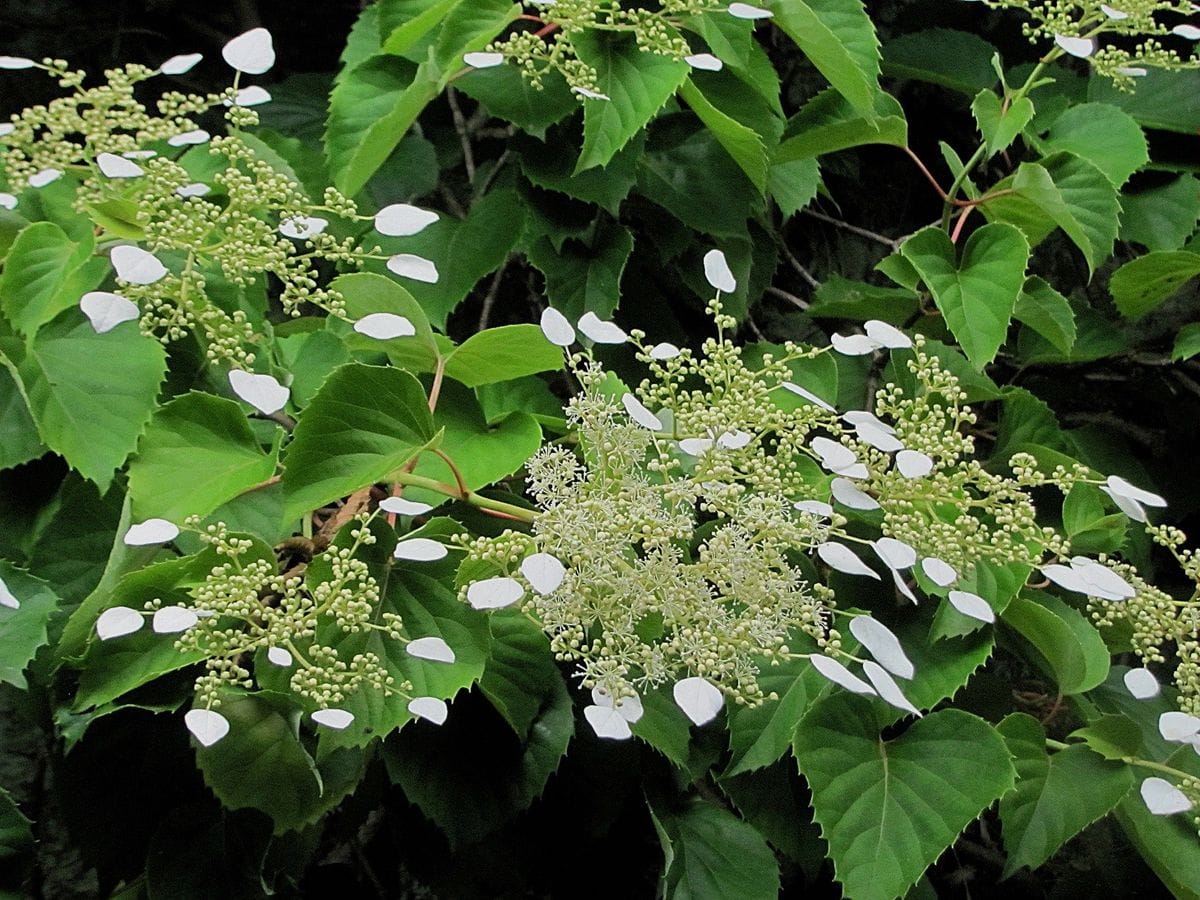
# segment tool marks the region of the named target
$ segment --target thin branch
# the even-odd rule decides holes
[[[820,287],[820,283],[795,256],[782,238],[779,242],[780,247],[786,259],[793,268],[808,285],[812,289],[816,289]]]
[[[455,129],[458,134],[463,153],[464,161],[468,182],[473,184],[476,170],[470,136],[465,119],[458,102],[456,90],[452,87],[447,87],[446,93],[447,101],[451,111]]]
[[[487,292],[483,300],[478,327],[479,332],[484,330],[487,326],[491,311],[497,298],[504,274],[508,264],[508,258],[504,263],[497,269]]]
[[[765,289],[767,293],[785,300],[802,310],[807,310],[810,304],[806,301],[782,289],[773,286],[769,286]]]
[[[804,209],[801,213],[832,225],[838,228],[884,245],[894,252],[899,248],[900,241],[889,238],[883,235],[840,220],[811,209]]]

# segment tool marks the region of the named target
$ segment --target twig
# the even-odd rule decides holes
[[[805,208],[802,213],[849,232],[884,245],[893,251],[898,249],[900,242],[877,233],[826,215],[815,210]]]
[[[484,330],[487,326],[491,311],[496,300],[508,262],[507,257],[505,262],[496,270],[488,290],[483,300],[478,327],[479,332]]]
[[[786,242],[781,239],[779,245],[785,257],[790,264],[807,284],[811,288],[815,290],[820,287],[820,283],[799,261],[791,251]]]
[[[451,111],[455,129],[459,136],[464,158],[464,166],[466,170],[468,182],[473,184],[475,176],[475,164],[470,137],[466,122],[458,102],[456,90],[452,87],[447,87],[446,93],[447,101]]]
[[[802,310],[807,310],[810,304],[806,301],[782,289],[772,286],[768,286],[765,292],[785,300],[791,303]]]

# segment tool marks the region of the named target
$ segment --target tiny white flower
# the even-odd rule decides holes
[[[901,570],[910,568],[917,563],[917,551],[910,545],[905,542],[889,537],[881,537],[873,542],[873,548],[882,561],[892,570]]]
[[[270,415],[283,409],[290,396],[290,389],[283,385],[273,376],[266,374],[256,374],[233,368],[229,373],[228,380],[233,391],[239,398],[252,406],[264,415]]]
[[[181,533],[177,525],[163,518],[152,518],[129,527],[123,538],[123,542],[128,546],[148,546],[165,543],[173,540]]]
[[[15,132],[15,125],[10,122],[0,123],[0,137],[6,137]]]
[[[834,513],[834,509],[830,504],[815,500],[803,500],[794,502],[793,507],[799,511],[812,515],[827,518],[831,518]]]
[[[717,57],[708,53],[699,53],[684,57],[684,61],[693,69],[704,71],[720,71],[723,67],[723,62]]]
[[[453,650],[444,639],[434,636],[427,636],[410,641],[406,646],[406,652],[413,657],[430,661],[445,663],[455,663],[456,656]]]
[[[864,423],[855,426],[856,436],[865,443],[884,453],[890,453],[905,449],[903,444],[891,434],[869,423]]]
[[[863,325],[867,336],[878,344],[881,348],[894,349],[907,349],[912,347],[912,340],[900,330],[885,322],[878,320],[869,320]]]
[[[1123,681],[1130,694],[1137,699],[1149,699],[1156,696],[1160,693],[1160,684],[1150,670],[1143,667],[1129,669],[1123,677]]]
[[[825,563],[835,570],[848,574],[872,578],[880,581],[880,576],[860,559],[856,554],[843,544],[835,542],[823,542],[816,547],[817,554]]]
[[[910,680],[915,672],[913,664],[904,651],[896,635],[889,629],[871,616],[860,615],[850,619],[850,631],[878,662],[895,675]]]
[[[423,719],[437,725],[442,725],[448,717],[448,707],[443,700],[432,697],[417,697],[410,701],[407,707],[408,711],[417,718]]]
[[[1172,34],[1194,41],[1200,40],[1200,27],[1188,24],[1181,24],[1172,28]]]
[[[709,438],[686,438],[679,441],[679,446],[681,450],[689,456],[698,457],[711,450],[713,444],[713,440]]]
[[[254,85],[238,90],[232,100],[225,100],[225,106],[251,107],[264,104],[271,101],[272,96],[268,90],[258,85]]]
[[[17,70],[26,69],[34,67],[37,64],[31,59],[21,57],[7,56],[0,56],[0,69],[11,70]]]
[[[199,53],[175,55],[164,62],[159,68],[160,73],[171,76],[184,74],[188,72],[203,59],[203,55]]]
[[[494,609],[508,607],[518,602],[523,597],[525,592],[520,582],[508,577],[495,577],[471,583],[467,591],[467,600],[474,609]]]
[[[1192,803],[1182,791],[1167,780],[1157,777],[1151,777],[1144,780],[1140,787],[1140,793],[1145,804],[1151,813],[1155,815],[1169,815],[1189,811],[1192,807]]]
[[[1161,714],[1158,720],[1158,729],[1163,739],[1171,742],[1188,743],[1200,732],[1200,718],[1180,711],[1169,711]]]
[[[834,333],[830,339],[833,347],[836,352],[849,356],[860,356],[872,354],[881,347],[878,343],[866,335],[854,335],[846,336]]]
[[[627,333],[613,322],[599,319],[593,312],[587,312],[580,319],[578,323],[578,330],[595,343],[604,344],[621,344],[627,340]]]
[[[656,416],[632,394],[627,392],[622,397],[622,404],[630,418],[638,425],[650,431],[662,431],[664,427],[662,421]]]
[[[80,309],[88,319],[96,333],[102,334],[127,321],[136,320],[139,316],[139,309],[133,302],[115,293],[99,291],[85,293],[80,301]]]
[[[226,718],[214,710],[202,709],[191,709],[184,716],[185,725],[189,731],[203,747],[209,747],[216,743],[226,736],[230,729],[230,724]]]
[[[504,54],[497,52],[473,52],[464,54],[463,60],[466,65],[479,69],[488,68],[498,66],[503,64],[505,59]]]
[[[354,322],[353,331],[378,340],[386,340],[415,335],[416,331],[412,322],[406,317],[391,313],[382,312],[369,314]]]
[[[644,709],[641,699],[636,695],[623,697],[619,703],[614,705],[613,699],[610,693],[600,686],[596,686],[592,690],[591,694],[594,704],[603,707],[614,708],[628,722],[632,724],[637,722],[644,716]]]
[[[121,154],[124,158],[131,160],[144,159],[150,159],[158,156],[157,151],[148,149],[136,150],[127,151]]]
[[[681,351],[676,345],[667,342],[663,342],[655,345],[649,352],[649,356],[656,361],[665,361],[679,356]]]
[[[342,730],[349,726],[354,720],[354,715],[346,710],[338,708],[320,709],[312,713],[311,717],[314,722],[334,730]]]
[[[104,610],[97,619],[95,625],[97,636],[103,641],[133,633],[141,629],[144,624],[144,618],[138,611],[124,606],[116,606]]]
[[[702,726],[717,716],[724,704],[724,696],[718,688],[702,677],[690,677],[677,682],[673,688],[673,696],[677,705],[694,724]]]
[[[1117,21],[1127,19],[1130,14],[1105,4],[1100,4],[1100,9],[1109,19]]]
[[[536,553],[524,558],[519,569],[536,593],[546,595],[555,591],[560,586],[566,575],[566,568],[560,560],[548,553]]]
[[[267,29],[259,27],[250,30],[234,38],[223,46],[222,56],[226,63],[236,70],[245,74],[256,75],[263,74],[271,69],[276,59],[271,33]]]
[[[439,279],[439,273],[434,262],[414,254],[402,253],[391,256],[386,263],[387,268],[396,275],[425,283],[437,283]]]
[[[396,203],[385,207],[375,214],[373,221],[376,231],[387,236],[409,236],[417,234],[439,219],[438,213],[405,203]]]
[[[733,450],[743,449],[751,443],[753,439],[753,435],[741,430],[736,430],[732,432],[724,432],[717,437],[716,441],[716,445],[722,449]]]
[[[865,478],[868,473],[864,465],[860,464],[854,451],[838,442],[824,437],[816,437],[810,443],[811,449],[818,455],[822,467],[833,473],[851,478]]]
[[[1167,506],[1167,501],[1159,495],[1137,487],[1121,477],[1113,475],[1109,477],[1101,488],[1114,502],[1125,513],[1132,519],[1139,522],[1147,522],[1143,506],[1162,508]]]

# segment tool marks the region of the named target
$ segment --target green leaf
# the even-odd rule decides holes
[[[1064,354],[1070,354],[1076,338],[1075,316],[1068,300],[1043,279],[1036,276],[1032,276],[1025,281],[1013,312],[1014,318],[1038,333]]]
[[[768,176],[768,162],[766,150],[762,140],[756,132],[720,110],[709,100],[690,78],[686,78],[679,88],[679,95],[704,123],[760,192],[766,191]]]
[[[230,809],[255,808],[271,816],[277,835],[296,829],[311,819],[321,797],[322,783],[315,764],[298,739],[295,729],[266,694],[224,695],[218,711],[230,722],[229,734],[210,747],[196,746],[197,763],[206,783],[225,807]]]
[[[619,214],[620,206],[636,182],[638,164],[645,150],[645,131],[639,132],[604,166],[576,173],[574,169],[578,158],[575,119],[570,126],[552,128],[544,142],[520,136],[515,137],[510,147],[519,150],[522,173],[536,186],[561,193],[578,200],[597,204],[615,217]],[[557,235],[551,235],[558,245]]]
[[[99,335],[80,314],[72,311],[63,314],[40,329],[15,368],[43,442],[66,459],[73,468],[104,490],[136,444],[153,411],[166,366],[165,353],[160,342],[139,333],[136,323],[126,323]]]
[[[1128,519],[1123,513],[1106,514],[1105,497],[1096,486],[1077,481],[1069,491],[1063,502],[1063,524],[1071,541],[1072,551],[1079,553],[1113,552],[1120,548],[1125,538]]]
[[[462,0],[422,0],[421,2],[400,4],[391,14],[395,17],[404,17],[403,21],[391,28],[387,34],[382,34],[382,50],[388,54],[402,55],[415,45],[438,25],[445,17],[462,4]]]
[[[233,401],[194,391],[175,399],[158,410],[139,443],[138,454],[129,471],[129,492],[133,502],[133,515],[138,521],[156,516],[180,522],[190,515],[205,516],[224,503],[275,474],[274,456],[263,452],[239,405]]]
[[[34,574],[52,584],[66,606],[78,604],[97,585],[111,551],[115,535],[121,533],[120,522],[123,494],[119,489],[111,489],[102,496],[95,485],[72,473],[64,481],[52,505],[42,512],[44,525],[28,550],[28,567]]]
[[[491,650],[479,688],[521,740],[526,742],[530,737],[530,731],[538,717],[549,685],[561,679],[547,637],[538,625],[517,610],[498,610],[487,616],[492,637]]]
[[[1149,161],[1148,145],[1141,128],[1135,120],[1116,106],[1102,103],[1085,103],[1071,106],[1055,120],[1042,144],[1045,156],[1060,151],[1066,151],[1086,160],[1103,172],[1113,186],[1121,187],[1131,175]]]
[[[0,681],[22,689],[27,686],[24,670],[33,659],[39,649],[48,642],[47,624],[58,607],[59,599],[46,582],[18,569],[10,562],[0,559],[0,580],[20,604],[16,609],[0,605]]]
[[[1109,760],[1118,760],[1139,755],[1143,748],[1142,733],[1137,723],[1122,715],[1106,714],[1091,720],[1088,725],[1071,733],[1070,737],[1083,741],[1090,750]]]
[[[30,821],[23,815],[7,790],[0,788],[0,859],[9,859],[27,852],[33,846],[34,838]]]
[[[1118,309],[1125,317],[1135,321],[1155,309],[1177,292],[1188,282],[1200,273],[1200,254],[1180,250],[1176,251],[1156,251],[1137,258],[1120,267],[1112,276],[1109,282],[1109,290]]]
[[[1070,695],[1090,690],[1103,682],[1108,675],[1110,659],[1108,650],[1101,636],[1086,618],[1073,608],[1052,596],[1041,593],[1035,600],[1021,595],[1012,600],[1002,617],[1004,623],[1017,630],[1039,652],[1043,665],[1052,676],[1063,694]]]
[[[1156,816],[1149,811],[1140,796],[1130,796],[1120,803],[1116,810],[1116,816],[1137,852],[1158,877],[1172,896],[1181,900],[1195,900],[1200,897],[1200,854],[1196,854],[1196,829],[1186,816]]]
[[[816,158],[771,163],[768,172],[768,192],[774,198],[785,218],[790,217],[806,206],[815,198],[820,186],[820,169]]]
[[[771,0],[763,5],[774,13],[771,21],[793,40],[838,93],[861,112],[869,113],[874,109],[877,96],[880,65],[879,45],[873,25],[860,0]]]
[[[1136,91],[1120,90],[1109,78],[1093,74],[1088,83],[1088,100],[1111,104],[1122,109],[1142,126],[1193,135],[1200,129],[1200,113],[1194,100],[1200,90],[1200,71],[1173,71],[1151,67],[1146,76],[1139,77]]]
[[[1177,334],[1172,352],[1172,360],[1177,361],[1188,359],[1200,354],[1200,323],[1191,323],[1182,327]]]
[[[362,487],[383,480],[403,466],[435,437],[424,389],[411,374],[397,369],[351,364],[334,371],[300,417],[287,452],[283,478],[286,500],[286,518],[295,518]]]
[[[514,65],[503,65],[491,68],[476,70],[455,82],[453,87],[482,104],[491,114],[514,124],[525,133],[542,138],[549,126],[565,118],[578,109],[579,104],[559,72],[550,72],[542,77],[542,90],[534,89]]]
[[[660,896],[682,900],[689,898],[737,898],[741,900],[774,900],[779,896],[780,884],[778,865],[773,852],[755,828],[721,807],[698,797],[693,797],[683,806],[651,806],[650,811],[664,853],[664,867],[660,889]]]
[[[4,270],[0,280],[0,307],[13,326],[25,336],[33,335],[39,327],[78,303],[82,295],[99,283],[108,267],[104,260],[97,259],[89,263],[93,248],[91,240],[78,244],[72,241],[60,227],[50,222],[35,222],[20,232],[4,260]]]
[[[683,770],[687,764],[691,740],[691,722],[684,715],[670,695],[670,690],[664,686],[654,690],[645,692],[641,696],[644,714],[637,722],[630,725],[634,735],[662,754],[676,766]]]
[[[902,147],[907,146],[907,123],[900,103],[886,93],[878,94],[871,109],[864,114],[835,91],[829,90],[818,95],[807,103],[789,122],[783,139],[772,155],[773,164],[811,158],[853,147],[871,144],[881,144]]]
[[[456,348],[446,357],[445,374],[468,387],[476,387],[546,371],[555,371],[563,368],[564,362],[562,350],[549,342],[538,326],[530,324],[516,324],[487,329],[476,333]]]
[[[877,319],[895,324],[902,324],[918,310],[919,302],[914,292],[903,288],[890,288],[847,279],[837,274],[832,274],[817,288],[807,314],[815,318],[832,318],[865,321]]]
[[[350,348],[361,350],[385,349],[393,363],[414,372],[433,371],[441,351],[439,342],[422,307],[407,289],[396,282],[394,278],[372,273],[358,272],[341,275],[330,283],[330,289],[339,292],[344,297],[346,315],[351,319],[360,319],[370,314],[383,312],[403,316],[414,326],[415,335],[383,342],[353,332],[346,335],[344,341]]]
[[[601,218],[587,240],[568,238],[556,252],[552,239],[544,236],[526,249],[528,260],[545,275],[545,291],[553,306],[574,322],[586,312],[593,312],[602,319],[610,318],[620,300],[620,280],[633,247],[633,237],[628,229],[606,218]]]
[[[297,407],[301,408],[307,405],[325,380],[336,368],[351,361],[351,354],[344,341],[330,330],[319,330],[280,337],[277,332],[274,344],[276,360],[280,367],[290,375],[291,402]],[[353,333],[354,338],[370,339]],[[326,327],[331,323],[326,319]]]
[[[814,705],[798,726],[793,748],[801,771],[812,788],[815,817],[828,843],[836,877],[855,900],[881,900],[903,895],[975,817],[1013,786],[1015,774],[1003,739],[985,721],[960,710],[943,710],[920,719],[893,741],[880,741],[871,701],[855,695],[839,692]]]
[[[1183,175],[1165,184],[1135,193],[1123,194],[1121,200],[1122,208],[1120,235],[1122,240],[1142,244],[1150,251],[1173,250],[1182,247],[1195,230],[1200,216],[1200,181],[1193,175]]]
[[[1134,780],[1128,766],[1107,760],[1081,745],[1047,754],[1045,731],[1037,720],[1023,713],[1015,713],[1004,719],[997,727],[1014,757],[1018,778],[1015,790],[1002,798],[999,806],[1005,846],[1008,855],[1003,877],[1009,877],[1022,867],[1035,869],[1052,856],[1055,851],[1087,826],[1112,810],[1128,792]]]
[[[1032,119],[1035,111],[1032,101],[1023,96],[1019,97],[1010,105],[1005,105],[997,94],[989,89],[983,89],[975,96],[971,108],[981,133],[985,140],[989,157],[1007,149]]]
[[[882,49],[883,72],[893,77],[914,79],[934,83],[973,97],[981,90],[991,90],[998,78],[991,62],[997,51],[995,47],[974,33],[950,29],[934,28],[902,35],[891,40]]]
[[[641,50],[630,37],[583,30],[575,35],[573,41],[580,60],[597,70],[597,91],[607,96],[609,100],[584,99],[584,143],[575,169],[577,173],[596,166],[606,165],[621,148],[650,121],[686,79],[689,69],[683,61]]]
[[[932,633],[926,637],[914,622],[913,626],[898,629],[897,633],[916,669],[914,677],[903,684],[904,695],[919,709],[932,709],[943,700],[952,698],[990,658],[996,645],[994,635],[985,630],[975,630],[963,636],[953,636],[936,639]],[[999,606],[988,593],[981,593],[991,604]],[[954,610],[946,601],[939,609]]]
[[[1009,322],[1025,279],[1024,274],[1029,255],[1029,244],[1017,228],[1009,225],[994,224],[984,226],[973,233],[967,241],[960,261],[956,260],[955,248],[946,232],[933,227],[922,230],[905,242],[900,251],[919,273],[930,291],[950,330],[977,371],[993,359],[1005,339]]]
[[[12,468],[40,456],[46,451],[18,384],[7,368],[0,368],[0,419],[5,425],[0,431],[0,469]]]

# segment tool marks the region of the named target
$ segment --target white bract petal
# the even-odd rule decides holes
[[[736,290],[737,285],[736,280],[728,264],[725,254],[720,249],[712,249],[707,252],[702,260],[706,279],[713,288],[724,293],[731,293]]]
[[[1182,791],[1170,782],[1162,778],[1156,777],[1149,777],[1143,781],[1140,787],[1140,794],[1145,804],[1151,813],[1155,815],[1170,815],[1187,811],[1192,808],[1192,803]]]
[[[0,56],[0,69],[11,70],[18,70],[31,68],[35,66],[35,62],[31,59],[27,58],[10,56]]]
[[[99,153],[96,158],[97,165],[102,173],[107,177],[120,179],[138,177],[145,174],[145,170],[134,162],[121,156],[110,153]]]
[[[434,262],[414,254],[402,253],[390,257],[386,264],[387,268],[396,275],[425,283],[437,283],[439,279],[439,273]]]
[[[8,210],[12,210],[16,208],[18,204],[18,198],[13,194],[5,192],[0,192],[0,209]]]
[[[0,137],[6,137],[14,133],[17,127],[11,122],[0,123]]]
[[[831,518],[834,513],[834,509],[830,504],[815,500],[803,500],[794,502],[793,507],[799,511],[826,518]]]
[[[773,13],[769,10],[765,9],[741,2],[730,3],[727,11],[733,16],[740,19],[757,20],[773,17]]]
[[[720,71],[723,67],[723,62],[717,57],[708,53],[691,54],[684,57],[684,61],[693,69],[704,71]]]
[[[175,192],[179,196],[187,198],[200,197],[206,196],[212,190],[207,184],[196,182],[177,188]]]
[[[1153,673],[1148,668],[1133,668],[1126,672],[1123,678],[1124,684],[1131,695],[1137,699],[1149,699],[1156,696],[1160,693],[1160,685]]]
[[[181,533],[177,525],[163,518],[152,518],[131,526],[124,535],[123,542],[128,546],[147,546],[166,543],[175,539]]]
[[[1115,70],[1118,74],[1130,77],[1143,77],[1148,75],[1148,69],[1142,67],[1130,66],[1128,67],[1119,67]]]
[[[205,129],[195,129],[190,131],[181,133],[173,136],[167,139],[168,145],[175,147],[187,146],[204,144],[210,140],[211,136]]]
[[[232,101],[226,100],[225,106],[251,107],[264,104],[271,101],[272,96],[268,90],[258,85],[252,85],[237,91]]]
[[[505,58],[502,53],[494,52],[470,52],[463,55],[463,60],[466,65],[479,69],[498,66],[504,63]]]
[[[816,547],[817,554],[827,565],[836,570],[848,574],[873,578],[880,581],[880,576],[863,562],[856,554],[843,544],[835,542],[824,542]]]
[[[690,677],[677,682],[673,688],[673,696],[677,705],[694,724],[703,725],[715,718],[724,705],[724,697],[720,690],[709,681],[701,677]]]
[[[934,463],[931,457],[922,452],[908,449],[899,451],[895,458],[897,470],[906,478],[918,478],[926,476],[932,471]]]
[[[136,320],[139,316],[139,309],[133,302],[115,293],[99,291],[85,293],[79,302],[81,310],[89,320],[95,332],[100,334],[105,333],[126,321]]]
[[[418,697],[409,702],[407,709],[414,716],[440,726],[445,722],[448,716],[448,706],[443,700],[432,697]]]
[[[630,418],[638,425],[650,431],[662,431],[664,426],[661,420],[646,407],[632,393],[625,393],[622,398],[622,403]]]
[[[1079,58],[1088,58],[1096,51],[1096,43],[1094,39],[1075,36],[1061,35],[1055,34],[1054,43],[1069,55]]]
[[[1130,14],[1105,4],[1100,4],[1101,11],[1111,20],[1123,20],[1128,18]]]
[[[12,592],[4,581],[0,578],[0,606],[15,609],[20,608],[20,602]]]
[[[918,600],[905,580],[901,576],[897,570],[893,569],[892,574],[893,580],[896,588],[899,592],[913,603],[918,605]]]
[[[139,247],[128,245],[118,245],[110,250],[110,259],[118,279],[130,284],[147,285],[157,283],[169,273],[166,267],[151,253]]]
[[[733,450],[743,449],[751,443],[753,439],[753,435],[740,430],[736,430],[732,432],[723,432],[716,440],[716,445],[722,449]]]
[[[898,639],[893,632],[873,617],[860,615],[850,620],[850,631],[881,665],[899,677],[911,679],[915,671],[914,666],[905,653]]]
[[[831,343],[835,351],[848,356],[861,356],[873,353],[881,346],[867,335],[854,335],[846,336],[834,333],[831,337]]]
[[[632,732],[628,721],[612,706],[590,705],[584,708],[584,717],[597,736],[604,739],[617,740],[625,740],[632,737]]]
[[[242,370],[235,369],[230,371],[228,378],[232,390],[238,397],[252,406],[264,415],[270,415],[283,409],[290,397],[290,390],[271,375],[250,373]]]
[[[873,413],[863,410],[850,410],[841,417],[856,428],[865,427],[891,435],[895,435],[895,428],[882,420]]]
[[[412,516],[421,515],[429,512],[433,509],[432,505],[409,500],[399,497],[389,497],[379,503],[379,508],[387,513]]]
[[[626,721],[632,724],[640,720],[644,714],[644,708],[639,696],[625,696],[615,708]],[[611,694],[598,684],[591,692],[593,703],[600,707],[614,708],[614,703]]]
[[[1184,743],[1190,742],[1200,731],[1200,718],[1180,711],[1168,711],[1160,715],[1158,721],[1158,729],[1162,737],[1168,741]]]
[[[28,178],[28,186],[35,188],[41,188],[55,181],[62,176],[63,172],[56,168],[44,168]]]
[[[1113,494],[1125,497],[1138,503],[1149,506],[1162,508],[1168,505],[1166,500],[1162,496],[1137,487],[1121,477],[1113,475],[1108,477],[1106,481],[1106,486]]]
[[[185,631],[198,623],[199,617],[194,610],[185,607],[175,606],[167,606],[157,610],[152,619],[152,631],[160,634],[177,633]]]
[[[679,441],[679,446],[682,451],[687,454],[694,457],[698,457],[711,450],[713,444],[713,440],[708,438],[686,438]]]
[[[259,27],[250,30],[234,38],[223,46],[222,56],[226,63],[236,70],[245,74],[256,75],[263,74],[271,69],[276,59],[271,34],[267,29]]]
[[[160,73],[172,76],[184,74],[188,72],[203,59],[203,55],[199,53],[193,53],[173,56],[164,62],[159,68]]]
[[[438,213],[405,203],[397,203],[384,207],[374,216],[374,227],[381,234],[389,236],[409,236],[417,234],[439,219]]]
[[[566,569],[562,562],[553,555],[546,553],[536,553],[524,558],[519,569],[535,592],[541,595],[550,594],[560,586],[565,577]]]
[[[204,709],[191,709],[184,716],[185,725],[189,731],[202,746],[209,747],[216,743],[228,734],[231,725],[224,716],[214,710]]]
[[[917,558],[916,550],[910,545],[905,542],[889,537],[882,537],[873,542],[873,548],[882,561],[892,570],[897,571],[909,568],[916,564]]]
[[[558,311],[548,306],[542,313],[540,319],[540,327],[545,337],[550,343],[560,347],[569,347],[575,340],[575,332],[569,321]]]
[[[995,612],[988,602],[977,594],[967,591],[953,590],[948,593],[948,598],[952,606],[963,615],[990,624],[995,622]]]
[[[474,609],[495,609],[511,606],[522,598],[525,592],[521,583],[510,577],[495,577],[471,583],[467,591],[467,600]]]
[[[107,640],[133,633],[141,629],[144,623],[144,617],[136,610],[123,606],[116,606],[103,611],[97,619],[95,627],[97,635],[101,640]]]
[[[825,678],[854,693],[866,695],[875,695],[876,691],[866,682],[856,676],[840,662],[836,660],[821,654],[813,654],[809,659],[814,669]]]
[[[427,636],[410,641],[406,646],[406,652],[411,656],[430,661],[445,663],[455,663],[456,656],[453,650],[443,638],[434,636]]]
[[[278,647],[270,647],[267,652],[268,661],[277,666],[282,667],[290,667],[293,663],[293,659],[292,655],[286,648]]]
[[[1071,558],[1071,568],[1080,575],[1087,587],[1086,593],[1099,598],[1116,601],[1128,599],[1136,595],[1136,590],[1118,574],[1095,560],[1080,556]]]
[[[355,322],[353,328],[355,332],[379,340],[386,340],[415,335],[416,331],[412,322],[406,317],[391,313],[381,312],[368,314]]]
[[[802,387],[791,382],[784,382],[780,385],[787,390],[813,403],[824,410],[831,412],[836,412],[835,408],[827,402],[813,393]]]
[[[572,86],[571,91],[579,95],[589,99],[608,101],[611,99],[608,95],[579,86]]]
[[[676,345],[666,342],[656,344],[650,351],[649,356],[653,359],[659,361],[665,361],[679,356],[681,351]]]
[[[278,229],[279,233],[288,238],[300,240],[305,240],[323,233],[327,228],[329,223],[327,219],[319,217],[302,216],[289,218],[281,222]]]
[[[867,336],[883,348],[892,349],[907,349],[912,347],[912,340],[901,331],[888,323],[878,320],[870,320],[864,323],[864,329]]]
[[[1200,40],[1200,27],[1187,24],[1181,24],[1172,28],[1172,34],[1190,40],[1195,41]]]
[[[918,716],[922,714],[904,695],[894,680],[885,669],[873,662],[868,660],[863,665],[864,672],[880,697],[889,704]]]
[[[1071,567],[1058,564],[1041,566],[1041,573],[1053,583],[1068,590],[1086,594],[1088,588],[1087,583],[1080,573]]]
[[[400,541],[396,544],[393,554],[394,558],[412,561],[435,561],[445,558],[448,554],[448,548],[443,542],[426,538],[409,538]]]
[[[578,330],[595,343],[606,344],[621,344],[627,340],[627,335],[620,327],[613,322],[599,319],[594,313],[588,312],[581,317],[578,323]]]
[[[904,449],[904,445],[893,435],[870,424],[864,423],[856,426],[856,433],[859,439],[882,452],[889,453]]]
[[[928,557],[921,562],[921,567],[925,575],[936,584],[942,587],[946,587],[955,582],[959,576],[954,568],[944,561],[936,557]]]
[[[334,730],[343,730],[353,722],[355,717],[351,712],[338,708],[330,708],[314,711],[311,716],[312,720],[321,725]]]
[[[810,444],[811,448],[820,458],[821,465],[828,470],[835,473],[839,473],[854,466],[858,461],[857,455],[849,448],[836,441],[823,437],[815,437]]]
[[[1146,512],[1140,503],[1122,494],[1114,492],[1106,484],[1099,489],[1109,496],[1117,507],[1133,521],[1141,523],[1147,523]]]
[[[158,156],[157,151],[148,149],[138,150],[127,151],[121,154],[124,158],[132,160],[141,159],[149,159]]]
[[[832,496],[836,501],[849,508],[868,511],[881,508],[877,500],[857,487],[853,482],[844,477],[837,477],[831,483],[830,488]]]

